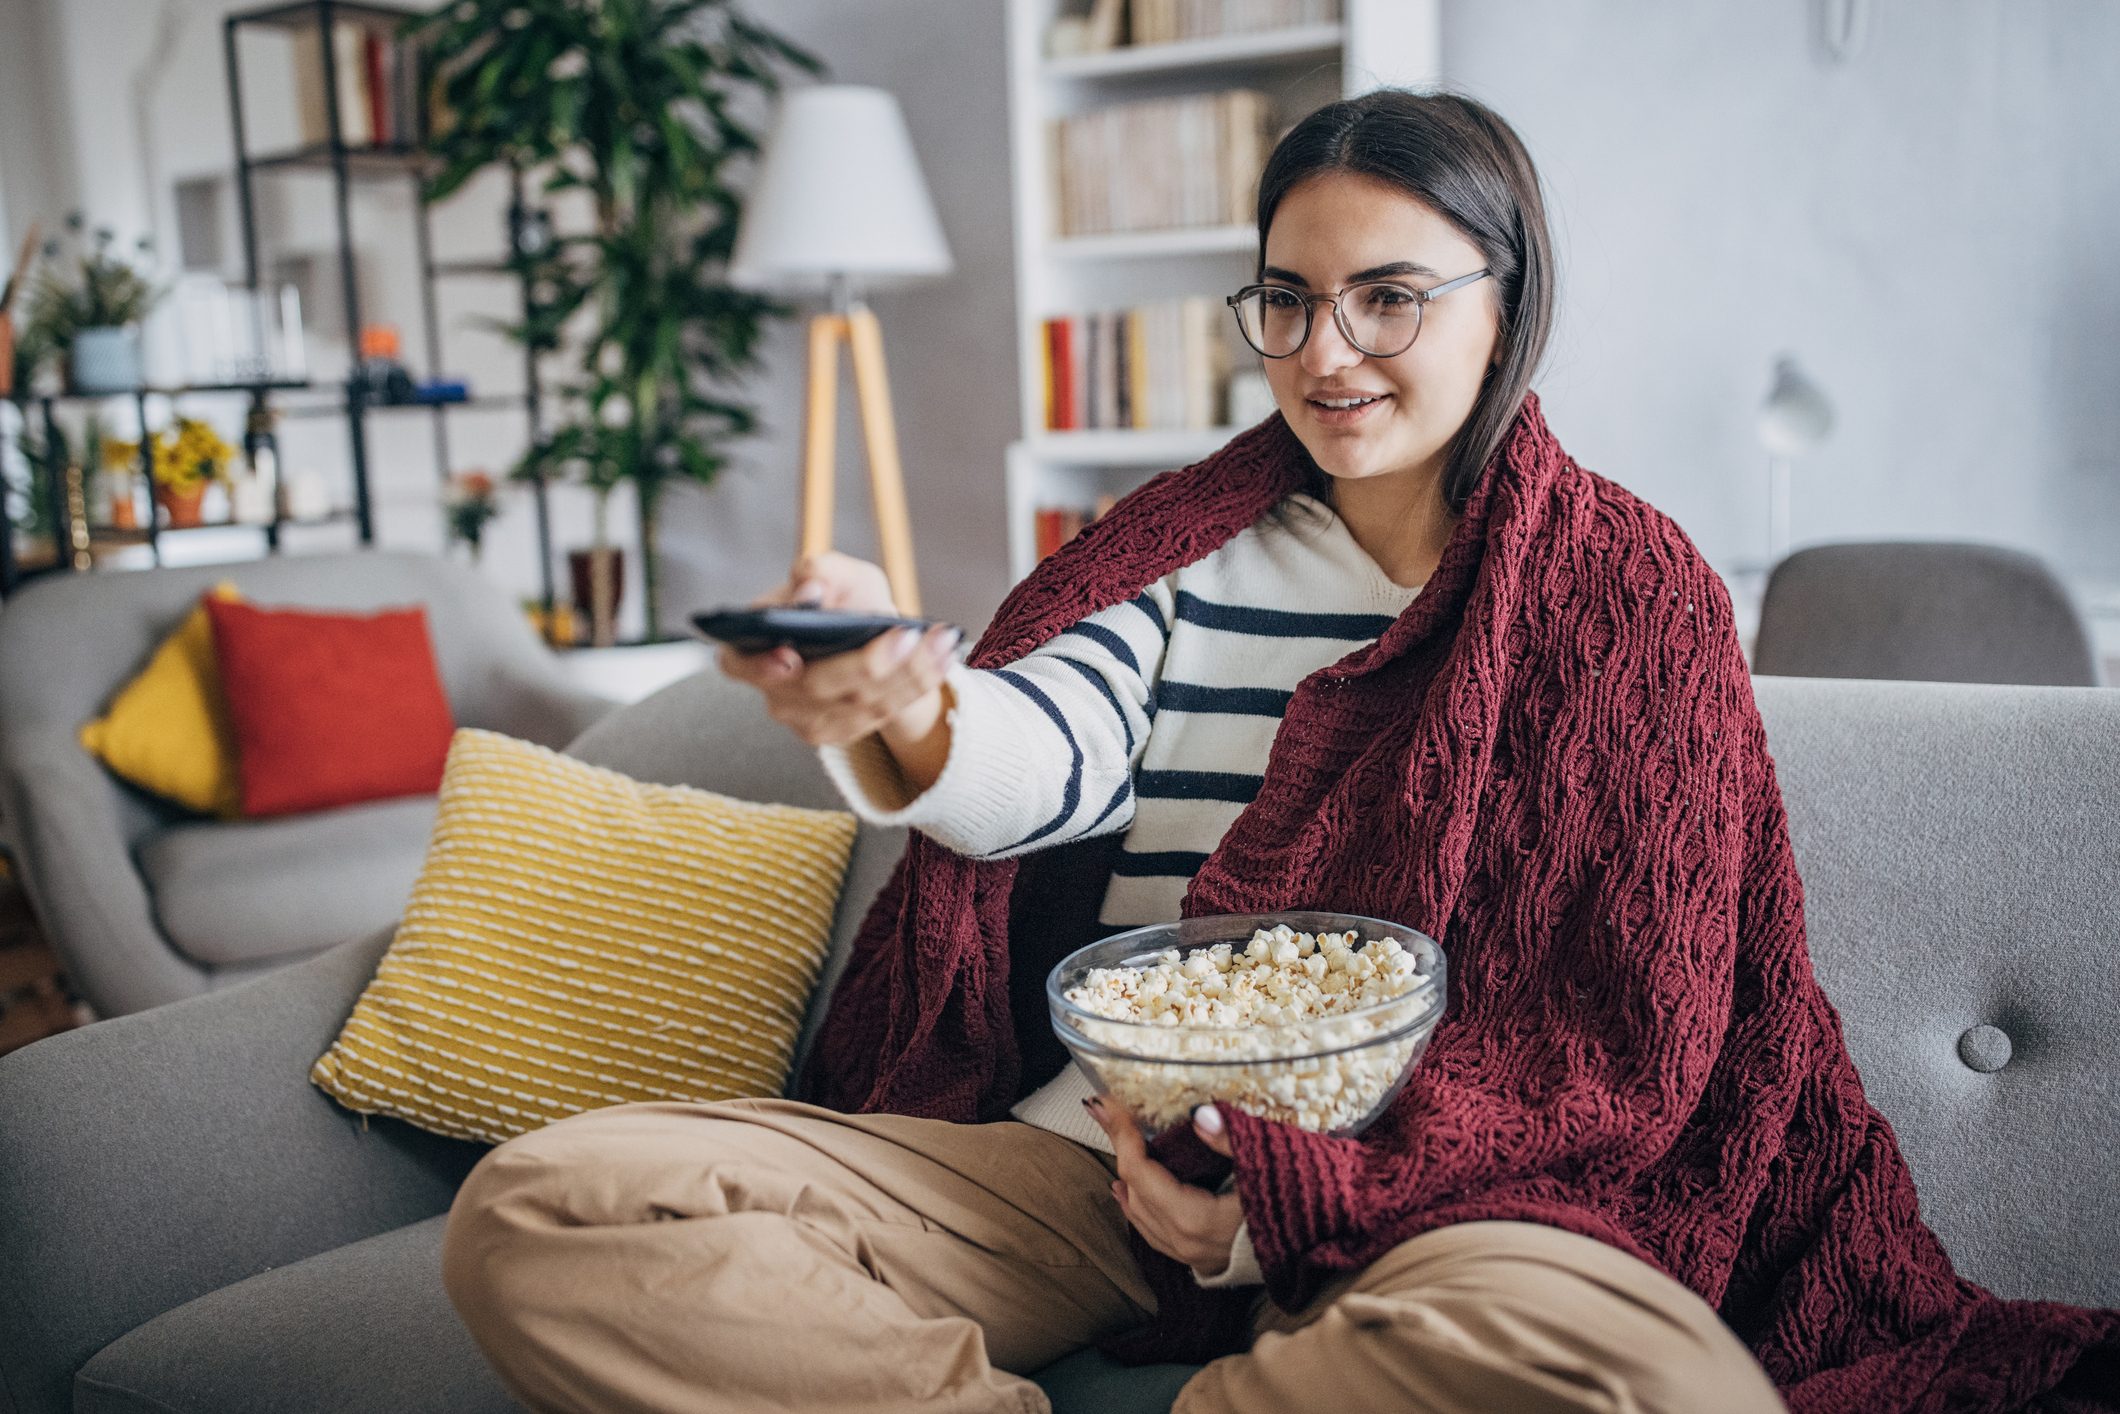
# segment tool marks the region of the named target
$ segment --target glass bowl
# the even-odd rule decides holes
[[[1330,912],[1286,912],[1254,915],[1208,915],[1130,930],[1069,954],[1050,972],[1046,987],[1052,1028],[1097,1091],[1125,1105],[1148,1135],[1186,1120],[1195,1106],[1212,1101],[1230,1104],[1254,1115],[1334,1135],[1356,1135],[1382,1113],[1403,1086],[1446,1008],[1446,965],[1439,945],[1419,931],[1374,918]],[[1285,1023],[1241,1026],[1155,1023],[1105,1017],[1066,998],[1095,969],[1144,968],[1227,943],[1241,955],[1256,932],[1284,926],[1300,934],[1356,933],[1358,945],[1393,937],[1414,957],[1418,983],[1402,995],[1346,1012]]]

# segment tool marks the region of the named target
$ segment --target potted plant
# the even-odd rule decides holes
[[[195,528],[204,524],[203,504],[208,489],[217,482],[226,486],[235,451],[210,425],[197,419],[179,416],[173,426],[153,435],[150,440],[151,482],[155,503],[163,512],[168,529]],[[139,454],[138,443],[118,443],[108,457],[136,460]]]
[[[451,537],[467,544],[474,564],[481,559],[483,530],[499,513],[496,482],[492,475],[483,471],[466,471],[452,476],[445,498],[445,510]]]
[[[592,199],[594,229],[515,243],[512,260],[530,292],[524,319],[510,331],[537,353],[575,346],[574,375],[558,389],[559,423],[514,469],[521,478],[574,477],[595,496],[594,534],[583,575],[594,642],[611,642],[618,596],[616,557],[608,535],[609,497],[624,484],[634,488],[642,524],[644,597],[649,634],[660,630],[657,545],[662,498],[672,481],[711,482],[726,463],[728,443],[754,429],[754,413],[730,389],[754,364],[766,321],[788,312],[768,298],[730,287],[723,278],[742,204],[733,178],[761,141],[748,117],[789,68],[818,73],[816,59],[751,20],[730,0],[627,0],[524,6],[517,0],[458,0],[410,27],[433,56],[446,122],[427,144],[441,167],[426,189],[428,200],[441,200],[491,165],[544,173],[544,192],[583,191]],[[533,229],[524,212],[510,226]]]
[[[69,235],[77,247],[68,269],[60,241],[45,246],[46,263],[29,298],[28,317],[35,345],[65,354],[68,386],[80,394],[129,392],[144,382],[138,326],[162,295],[144,272],[114,252],[115,234],[108,228],[97,228],[84,246],[81,241],[82,220],[78,213],[68,218]],[[138,255],[151,254],[153,243],[143,236],[137,243]]]

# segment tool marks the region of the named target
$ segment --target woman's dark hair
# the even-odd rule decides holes
[[[1423,93],[1386,88],[1324,106],[1297,123],[1272,151],[1262,174],[1256,212],[1262,270],[1268,229],[1281,202],[1301,182],[1331,172],[1355,173],[1389,184],[1420,200],[1452,222],[1483,253],[1499,306],[1499,364],[1490,368],[1479,395],[1451,450],[1441,489],[1452,512],[1460,512],[1519,410],[1549,338],[1554,308],[1555,272],[1539,177],[1520,139],[1504,120],[1474,99],[1450,93]]]

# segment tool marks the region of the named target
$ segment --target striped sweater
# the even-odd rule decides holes
[[[879,738],[821,752],[827,770],[856,813],[873,824],[908,826],[971,858],[1000,858],[1123,830],[1121,851],[1099,913],[1107,926],[1136,926],[1176,919],[1190,878],[1255,794],[1286,704],[1301,680],[1377,638],[1420,591],[1391,581],[1323,502],[1297,494],[1280,518],[1269,517],[1128,601],[1091,615],[1005,669],[949,671],[951,744],[943,772],[929,789],[915,797]],[[1089,1083],[1071,1066],[1012,1110],[1016,1117],[1109,1154],[1109,1140],[1080,1107]]]

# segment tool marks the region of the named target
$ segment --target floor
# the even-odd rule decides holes
[[[58,962],[44,938],[9,861],[0,854],[0,1055],[85,1022],[86,1012],[73,995]]]

